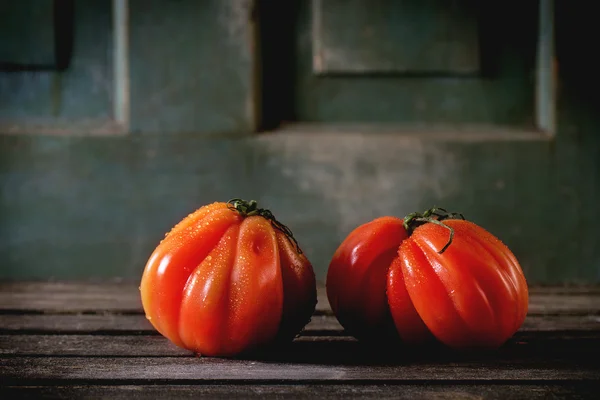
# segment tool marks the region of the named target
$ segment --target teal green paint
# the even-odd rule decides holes
[[[56,121],[106,120],[111,118],[112,110],[111,100],[112,82],[111,33],[111,2],[104,0],[75,1],[75,14],[74,59],[69,69],[57,76],[58,72],[0,72],[0,123],[7,124],[19,122],[42,121],[47,124]],[[21,22],[29,30],[35,30],[37,26],[34,20],[28,20]],[[47,45],[43,42],[39,42],[40,48],[31,47],[32,51],[43,50]]]
[[[249,37],[250,0],[207,1],[181,0],[176,2],[133,0],[129,2],[130,118],[132,131],[136,133],[174,133],[181,132],[211,135],[243,135],[253,131],[256,125],[252,91],[253,61]],[[72,122],[72,134],[86,134],[76,127],[92,120],[106,122],[115,118],[113,110],[113,31],[111,2],[104,0],[90,0],[75,3],[75,32],[74,59],[70,68],[63,73],[49,72],[0,72],[0,126],[23,122],[29,123],[41,121],[46,124]],[[37,29],[31,20],[22,23],[32,30]]]
[[[476,17],[476,4],[469,0],[454,1],[436,0],[407,1],[377,0],[367,2],[360,0],[312,0],[312,27],[313,69],[320,74],[401,73],[450,75],[455,74],[476,74],[480,71],[478,21]]]
[[[460,140],[454,137],[432,139],[377,133],[288,134],[277,132],[249,136],[250,119],[245,105],[250,97],[250,52],[238,39],[245,36],[244,29],[224,28],[206,14],[229,15],[234,8],[219,9],[221,3],[179,1],[164,3],[174,8],[160,16],[157,2],[130,2],[132,18],[132,120],[135,130],[127,135],[107,137],[56,137],[37,135],[0,135],[0,279],[60,279],[120,277],[137,281],[153,248],[175,223],[201,205],[234,197],[256,199],[292,229],[322,281],[335,248],[355,226],[382,215],[403,215],[437,205],[461,212],[502,239],[518,255],[530,283],[600,282],[600,239],[596,225],[600,217],[600,118],[598,114],[598,82],[592,78],[600,67],[574,45],[593,35],[592,13],[564,6],[557,14],[557,51],[560,69],[557,137],[552,141]],[[531,82],[518,74],[531,60],[506,47],[495,48],[501,56],[499,71],[515,72],[490,100],[459,79],[422,80],[402,90],[386,89],[392,77],[330,78],[322,80],[309,75],[310,57],[306,25],[292,32],[283,30],[281,35],[300,42],[299,47],[279,49],[280,62],[265,65],[265,75],[274,80],[265,105],[271,114],[291,119],[402,121],[417,117],[427,121],[459,121],[476,118],[499,123],[525,123]],[[89,73],[96,66],[100,76],[109,76],[111,51],[101,32],[111,10],[91,1],[94,6],[77,6],[79,39],[99,45],[77,47],[77,68],[63,76],[64,82],[60,109],[72,116],[92,115],[109,104],[104,96],[112,85],[90,98]],[[15,96],[0,96],[0,115],[42,116],[50,112],[50,92],[43,91],[31,105],[19,88],[38,82],[41,88],[49,82],[43,73],[38,79],[0,76],[1,91]],[[410,100],[427,87],[426,97],[442,87],[441,99],[452,99],[459,93],[486,104],[449,115],[440,103],[419,112]],[[182,17],[181,31],[167,36],[163,29],[176,29],[175,9],[186,17],[198,10],[203,7],[202,26]],[[238,38],[225,45],[215,31]],[[568,21],[577,21],[581,30],[569,29]],[[286,13],[281,14],[280,28],[287,26]],[[518,31],[505,33],[514,42]],[[266,51],[275,51],[273,44],[266,41]],[[521,89],[514,89],[518,82],[529,82]],[[103,53],[105,62],[97,62],[99,53]],[[516,28],[524,24],[517,15]],[[181,77],[172,70],[186,72]]]
[[[250,51],[250,0],[209,1],[183,0],[166,3],[160,0],[131,0],[130,4],[131,116],[131,128],[134,132],[151,133],[243,134],[253,131],[255,123],[252,108],[252,55]]]
[[[257,199],[291,229],[313,263],[319,279],[324,279],[330,257],[339,243],[353,227],[381,215],[402,215],[436,205],[459,211],[500,237],[519,257],[530,283],[599,282],[600,249],[594,225],[600,213],[593,203],[598,197],[599,175],[586,173],[591,166],[598,170],[597,138],[586,148],[571,142],[561,143],[561,150],[553,149],[549,142],[449,142],[425,143],[413,137],[395,138],[388,135],[340,135],[323,136],[271,135],[245,139],[213,140],[177,135],[153,135],[102,139],[2,136],[0,178],[1,189],[0,278],[80,278],[117,276],[137,280],[150,252],[172,225],[201,205],[238,196]],[[585,176],[585,185],[574,176]]]
[[[41,66],[47,66],[55,64],[53,32],[53,1],[20,0],[18,1],[0,1],[0,63],[23,64]],[[34,25],[36,29],[31,29]]]
[[[483,13],[479,29],[479,38],[481,42],[481,74],[469,76],[437,76],[407,74],[319,76],[313,72],[311,11],[308,6],[310,2],[294,2],[297,12],[289,15],[279,10],[269,10],[270,21],[280,29],[286,27],[293,32],[280,33],[294,49],[290,50],[275,48],[265,55],[265,63],[274,63],[280,68],[279,59],[288,52],[296,60],[289,73],[295,83],[287,101],[292,111],[282,117],[302,121],[341,122],[393,122],[411,124],[460,124],[467,123],[522,127],[532,127],[534,123],[534,86],[533,73],[534,69],[537,11],[535,2],[518,6],[519,12],[515,13],[514,8],[506,4],[489,7],[489,11]],[[355,17],[353,13],[362,13],[363,7],[344,7],[347,16],[339,16],[339,20]],[[276,20],[280,18],[289,18],[285,24]],[[265,90],[270,90],[275,85],[266,85]],[[505,21],[510,21],[510,29],[506,28]],[[345,38],[336,38],[339,43]],[[354,36],[348,35],[348,42]],[[355,45],[350,41],[347,46]],[[283,101],[279,96],[276,101]],[[268,31],[271,36],[276,33]]]

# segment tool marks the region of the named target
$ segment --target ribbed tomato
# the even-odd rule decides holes
[[[510,249],[485,229],[464,219],[461,214],[451,214],[440,208],[434,208],[422,214],[414,213],[403,219],[392,217],[381,217],[358,227],[340,244],[331,261],[326,279],[327,295],[335,315],[348,332],[360,339],[371,339],[393,335],[408,343],[418,343],[434,338],[451,347],[499,347],[522,326],[528,310],[528,287],[520,265]]]
[[[170,231],[153,252],[145,267],[140,285],[142,304],[147,318],[160,333],[177,345],[206,356],[232,356],[281,340],[291,340],[307,323],[314,311],[316,303],[316,286],[313,268],[300,249],[290,230],[276,220],[268,210],[258,208],[256,202],[234,199],[227,203],[219,202],[204,206],[185,218]]]

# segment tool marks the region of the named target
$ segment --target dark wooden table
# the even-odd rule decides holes
[[[321,287],[315,316],[300,337],[287,347],[251,358],[238,360],[197,357],[173,345],[154,331],[143,315],[137,285],[130,283],[23,283],[0,283],[0,399],[10,394],[22,397],[104,398],[212,397],[231,398],[432,398],[437,399],[462,398],[523,399],[554,398],[600,398],[600,287],[531,288],[530,311],[524,326],[505,346],[495,351],[453,352],[431,345],[426,350],[405,348],[389,349],[362,344],[347,336],[332,314]]]

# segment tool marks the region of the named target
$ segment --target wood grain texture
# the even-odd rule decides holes
[[[0,333],[8,334],[13,333],[26,333],[30,334],[43,333],[78,334],[158,334],[142,314],[126,315],[109,313],[91,314],[27,314],[23,315],[14,313],[6,314],[0,314]],[[600,331],[600,315],[590,315],[574,316],[570,315],[544,316],[529,315],[518,332],[549,332],[574,331],[589,332]],[[333,315],[315,315],[305,327],[303,333],[305,335],[340,335],[344,329]]]
[[[396,363],[403,360],[474,361],[491,364],[495,362],[508,360],[547,361],[556,362],[560,360],[568,363],[574,360],[585,361],[600,357],[600,349],[597,345],[600,341],[600,331],[593,333],[563,333],[546,335],[537,333],[517,334],[498,350],[471,350],[455,351],[436,344],[431,344],[424,346],[403,346],[399,343],[388,345],[381,343],[362,343],[346,335],[332,336],[325,335],[315,336],[301,336],[288,344],[264,350],[250,356],[255,359],[264,359],[294,362],[357,363]],[[22,334],[20,335],[0,335],[0,356],[69,356],[92,357],[142,357],[191,356],[192,352],[177,347],[160,335],[68,335],[54,334],[34,335]]]
[[[345,333],[327,306],[316,313],[304,331],[293,342],[265,348],[230,359],[202,357],[174,345],[152,328],[139,308],[136,285],[124,282],[102,283],[4,283],[0,284],[0,379],[0,395],[35,398],[58,397],[162,397],[295,398],[312,397],[335,398],[524,398],[531,399],[553,397],[594,398],[600,388],[600,317],[595,302],[600,293],[596,288],[532,288],[532,301],[543,311],[529,316],[521,329],[504,346],[494,350],[451,350],[433,342],[421,347],[396,344],[359,342]],[[325,297],[323,285],[319,285],[320,300]],[[71,304],[85,306],[84,311],[77,311]]]
[[[34,283],[0,283],[0,309],[25,310],[41,310],[70,312],[96,310],[130,312],[141,312],[142,306],[138,287],[134,284],[105,284],[83,283],[72,284],[68,283],[49,283],[38,282]]]
[[[148,336],[70,335],[0,335],[0,355],[5,356],[9,355],[14,356],[80,356],[85,357],[94,356],[117,357],[128,356],[135,357],[142,356],[151,357],[168,356],[172,357],[181,356],[192,356],[191,352],[177,347],[163,337],[154,335]]]
[[[335,364],[331,363],[263,361],[192,357],[121,357],[117,358],[91,357],[12,357],[0,359],[0,376],[5,384],[30,384],[51,379],[55,384],[85,382],[99,384],[132,381],[138,383],[219,383],[252,381],[263,382],[354,382],[443,381],[451,380],[492,382],[503,381],[550,381],[595,380],[600,379],[600,368],[597,362],[587,362],[567,363],[563,361],[545,362],[521,360],[489,363],[473,362],[458,363],[454,362],[425,363],[408,361],[404,364],[394,365],[385,364],[369,365]]]
[[[34,314],[30,315],[10,314],[0,314],[0,332],[5,333],[48,333],[52,332],[66,334],[81,333],[112,334],[126,333],[135,334],[158,334],[146,318],[142,315],[123,315],[106,313],[106,314],[83,315],[79,314]],[[311,320],[304,328],[304,333],[316,333],[325,331],[330,334],[336,334],[344,330],[334,316],[313,316]]]
[[[34,310],[52,312],[79,312],[110,311],[130,313],[142,313],[142,308],[137,282],[88,283],[48,282],[0,282],[0,310]],[[532,287],[530,295],[529,315],[579,315],[600,314],[600,288],[596,286],[583,287],[579,286],[572,289],[565,287]],[[320,283],[318,287],[318,300],[316,311],[320,314],[332,314],[327,297],[324,284]]]
[[[84,386],[80,385],[66,386],[14,386],[0,387],[0,397],[5,398],[15,397],[22,398],[90,398],[135,399],[160,398],[183,399],[207,397],[217,399],[262,399],[266,398],[289,399],[400,399],[474,400],[478,399],[503,400],[511,400],[524,399],[528,400],[549,399],[597,399],[597,394],[600,389],[600,382],[571,382],[569,383],[552,383],[507,385],[503,384],[486,385],[476,384],[424,384],[420,385],[410,384],[385,385],[373,384],[358,385],[336,384],[292,385],[288,384],[256,385],[241,384],[207,385],[146,385]]]

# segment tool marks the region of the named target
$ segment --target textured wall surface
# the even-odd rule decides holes
[[[557,11],[558,127],[555,139],[513,140],[509,137],[407,135],[391,132],[339,130],[325,133],[305,130],[254,133],[253,52],[249,14],[236,0],[201,2],[186,0],[166,2],[132,0],[131,5],[131,93],[132,129],[128,134],[111,136],[16,134],[0,134],[0,279],[120,277],[137,280],[151,251],[171,226],[202,204],[238,197],[257,200],[290,227],[314,265],[319,279],[324,279],[329,259],[341,240],[357,225],[384,214],[400,216],[436,205],[459,211],[497,235],[514,250],[531,283],[600,282],[600,237],[595,226],[600,218],[600,142],[596,74],[598,67],[579,44],[596,32],[585,9],[565,8]],[[76,11],[78,28],[73,69],[60,75],[0,73],[0,123],[16,116],[32,117],[52,115],[50,80],[62,80],[59,114],[75,119],[107,115],[111,100],[110,86],[93,86],[111,79],[110,64],[110,10],[99,9],[98,2],[80,2]],[[316,114],[349,121],[363,101],[363,114],[377,122],[393,114],[375,108],[379,101],[402,110],[391,96],[385,102],[384,84],[370,78],[341,90],[342,80],[321,81],[312,76],[305,87],[300,77],[309,75],[296,65],[310,66],[310,52],[300,60],[293,58],[289,48],[281,49],[280,63],[265,65],[265,74],[273,79],[278,68],[288,70],[270,81],[270,93],[264,93],[268,114],[287,119],[319,120]],[[290,39],[304,41],[306,20]],[[514,94],[507,85],[502,102]],[[514,104],[526,101],[517,90]],[[275,51],[268,39],[262,46],[268,51]],[[368,114],[369,106],[382,114]],[[510,114],[519,120],[525,113]],[[459,85],[460,79],[445,85]]]
[[[1,217],[0,236],[1,277],[137,277],[154,246],[177,221],[202,204],[236,197],[255,198],[291,228],[313,263],[320,278],[324,278],[329,259],[339,243],[354,226],[381,215],[401,216],[436,205],[460,211],[504,240],[521,260],[528,277],[535,282],[600,281],[600,249],[595,224],[598,218],[599,159],[597,138],[561,143],[486,141],[468,143],[452,140],[428,144],[419,138],[346,134],[324,136],[273,134],[255,138],[206,140],[196,137],[158,135],[103,139],[2,136],[0,150]]]

